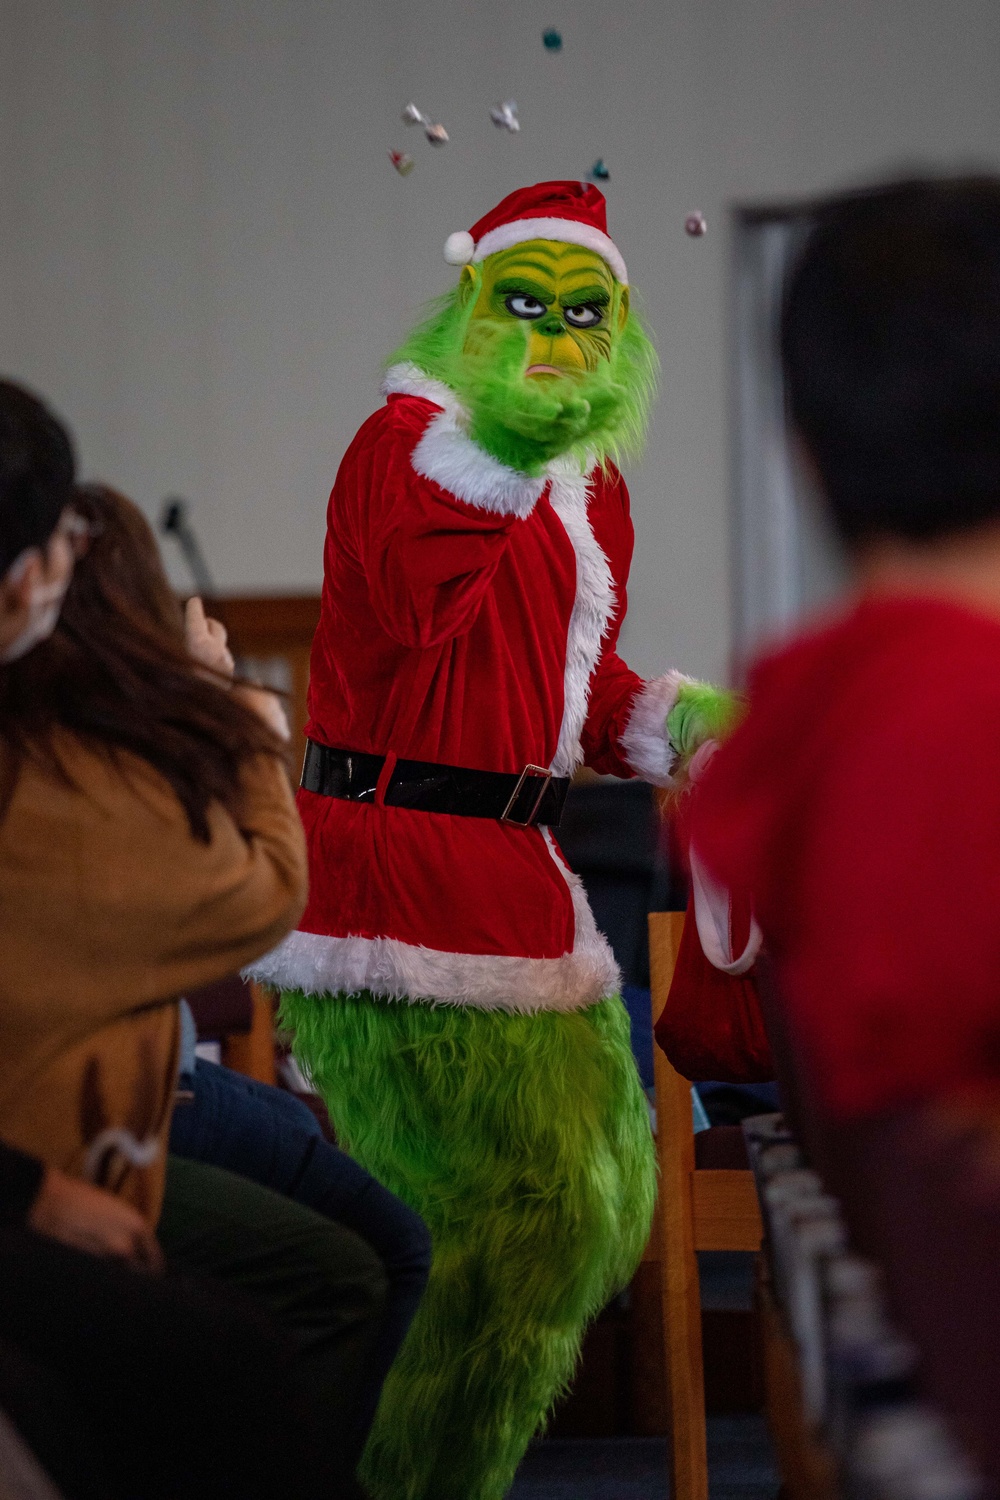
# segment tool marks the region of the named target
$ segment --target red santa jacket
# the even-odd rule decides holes
[[[465,433],[454,393],[411,366],[389,371],[387,405],[364,423],[343,459],[329,503],[321,618],[312,649],[308,736],[333,747],[513,774],[533,763],[567,776],[583,761],[601,772],[667,782],[672,761],[663,726],[681,679],[675,672],[645,684],[616,654],[633,543],[627,489],[618,473],[556,460],[543,478],[530,478],[493,459]],[[254,968],[255,976],[274,986],[316,993],[367,990],[380,996],[526,1011],[583,1007],[618,989],[619,976],[609,945],[596,928],[580,880],[568,870],[551,830],[331,798],[300,789],[298,803],[310,849],[310,900],[299,929]]]

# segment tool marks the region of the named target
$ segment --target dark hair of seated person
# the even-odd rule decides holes
[[[24,549],[46,546],[64,510],[72,501],[76,464],[70,440],[63,426],[37,397],[13,382],[0,379],[0,579]]]
[[[91,546],[77,564],[54,635],[19,660],[0,667],[0,817],[9,805],[23,758],[30,755],[57,776],[68,776],[57,751],[60,732],[67,732],[116,756],[126,752],[145,760],[166,779],[183,805],[193,836],[209,841],[208,806],[216,800],[238,821],[240,806],[240,765],[262,752],[283,756],[285,747],[251,708],[230,692],[228,682],[195,665],[187,651],[181,608],[166,579],[153,532],[136,505],[104,486],[78,486],[72,498],[73,509],[91,524]]]
[[[818,472],[826,507],[842,539],[853,549],[879,537],[928,539],[973,528],[1000,517],[1000,177],[984,176],[945,180],[909,180],[842,197],[822,207],[785,287],[781,342],[790,416]]]

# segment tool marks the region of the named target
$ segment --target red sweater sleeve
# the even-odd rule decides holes
[[[835,1112],[862,1113],[962,1085],[979,1075],[1000,1044],[1000,785],[995,761],[1000,722],[951,724],[947,756],[926,742],[926,725],[913,721],[910,733],[896,731],[859,764],[841,763],[818,794],[813,837],[800,865],[799,921],[788,964],[788,978],[817,1074]]]

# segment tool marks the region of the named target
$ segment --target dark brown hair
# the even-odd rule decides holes
[[[240,811],[240,769],[260,752],[282,756],[284,747],[254,711],[193,663],[186,648],[181,608],[166,579],[153,533],[138,507],[108,488],[76,487],[72,507],[93,525],[90,551],[78,562],[53,636],[19,660],[0,667],[0,816],[8,806],[24,761],[28,756],[62,779],[69,778],[58,752],[59,731],[67,731],[116,758],[126,753],[142,758],[162,775],[179,797],[195,838],[209,842],[208,807],[216,801],[238,820]]]
[[[819,472],[826,509],[843,539],[853,548],[882,536],[929,539],[976,527],[1000,518],[1000,176],[906,180],[848,194],[818,207],[811,232],[786,284],[781,336],[789,412]]]

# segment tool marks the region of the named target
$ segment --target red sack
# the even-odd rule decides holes
[[[655,1027],[655,1038],[675,1069],[688,1080],[751,1083],[774,1080],[776,1070],[764,1028],[753,965],[741,972],[741,960],[728,964],[729,973],[708,960],[699,933],[699,918],[712,951],[719,949],[718,937],[713,937],[706,902],[703,872],[693,868],[694,889],[688,905],[674,976],[665,1006]],[[726,914],[729,955],[742,950],[748,955],[752,954],[753,926],[748,904],[736,914],[726,898]],[[695,913],[696,894],[701,902],[701,912]],[[742,927],[745,938],[741,944],[736,929]],[[716,951],[717,962],[725,955]]]

